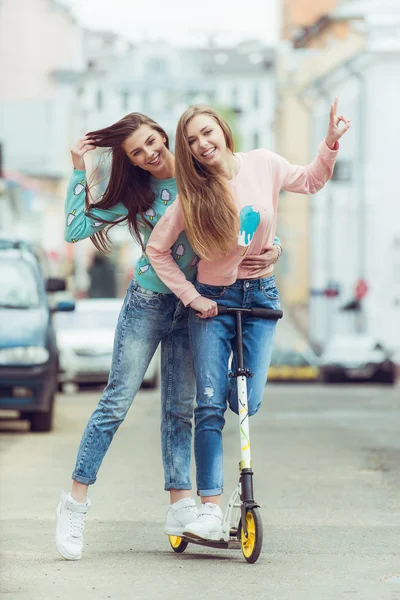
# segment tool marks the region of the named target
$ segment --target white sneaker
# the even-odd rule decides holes
[[[79,503],[74,500],[69,492],[67,495],[63,490],[61,496],[61,501],[57,507],[56,514],[57,519],[56,528],[56,547],[61,556],[67,560],[77,560],[81,559],[83,550],[83,534],[86,516],[91,504],[88,497],[86,503]]]
[[[184,498],[170,505],[168,510],[164,529],[164,533],[168,535],[182,536],[183,531],[188,524],[191,523],[197,519],[198,512],[194,498]]]
[[[213,503],[208,502],[204,504],[203,503],[196,520],[185,528],[184,532],[184,536],[214,541],[220,539],[220,531],[222,523],[223,514],[219,506]]]

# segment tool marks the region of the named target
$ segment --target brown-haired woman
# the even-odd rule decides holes
[[[176,139],[177,177],[179,197],[153,230],[147,248],[149,258],[159,276],[184,304],[193,308],[189,317],[189,324],[197,388],[197,405],[195,409],[195,453],[197,472],[197,489],[203,503],[198,518],[187,526],[184,533],[195,538],[219,539],[222,514],[219,504],[223,488],[222,433],[227,400],[232,410],[239,412],[234,380],[228,378],[228,363],[235,334],[235,320],[229,315],[217,315],[217,303],[228,306],[279,308],[279,298],[271,265],[253,275],[243,263],[243,255],[259,254],[263,244],[271,244],[275,234],[278,198],[280,189],[309,194],[319,191],[332,174],[338,148],[338,140],[349,127],[347,119],[336,116],[337,99],[332,106],[327,136],[319,145],[317,157],[310,165],[303,167],[291,165],[282,157],[264,149],[243,153],[234,153],[233,138],[229,126],[215,110],[206,106],[191,106],[178,121]],[[255,376],[248,380],[249,415],[254,415],[260,407],[269,366],[276,323],[251,317],[243,317],[244,364]],[[170,249],[176,239],[184,231],[199,258],[197,280],[193,285],[172,261]],[[337,126],[341,120],[345,123],[342,129]],[[235,353],[232,368],[236,369]]]
[[[58,550],[65,559],[78,560],[82,556],[84,522],[90,503],[87,497],[87,487],[95,482],[99,468],[117,429],[123,421],[140,386],[150,361],[161,342],[161,440],[166,490],[170,491],[170,502],[164,530],[168,535],[181,535],[184,527],[197,517],[196,505],[190,491],[191,423],[195,390],[195,384],[189,339],[187,309],[162,282],[152,268],[146,254],[146,244],[153,226],[176,198],[175,159],[169,148],[168,134],[156,123],[141,113],[131,113],[110,127],[88,133],[71,151],[74,171],[69,185],[65,208],[65,239],[73,243],[90,236],[97,249],[106,250],[110,247],[109,228],[125,221],[133,237],[142,245],[143,253],[135,266],[135,275],[128,288],[116,328],[112,364],[107,386],[85,429],[78,451],[71,492],[62,494],[57,510],[56,542]],[[87,187],[84,154],[98,147],[110,148],[112,161],[109,181],[101,200],[93,204]],[[176,239],[172,249],[173,260],[189,282],[195,279],[197,258],[184,233]],[[272,261],[277,248],[258,259],[264,264]]]

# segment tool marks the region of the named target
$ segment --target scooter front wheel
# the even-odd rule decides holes
[[[186,549],[188,545],[188,542],[184,541],[180,536],[174,536],[170,535],[169,537],[169,541],[172,548],[174,552],[179,553],[183,553]]]
[[[259,508],[255,507],[247,509],[246,514],[246,518],[247,538],[244,532],[242,524],[240,524],[241,529],[240,531],[242,552],[244,557],[248,563],[255,563],[259,557],[262,548],[263,538],[263,528]]]

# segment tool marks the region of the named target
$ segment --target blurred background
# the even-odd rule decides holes
[[[400,205],[398,198],[398,165],[400,69],[400,2],[394,0],[247,0],[245,6],[237,1],[207,1],[191,6],[180,0],[145,5],[126,0],[103,2],[96,0],[1,0],[0,5],[0,237],[26,241],[40,260],[43,278],[64,278],[68,289],[52,292],[68,312],[68,299],[123,298],[139,252],[125,227],[112,228],[113,250],[108,257],[99,256],[89,239],[73,245],[64,242],[64,198],[72,167],[69,149],[85,132],[109,125],[133,110],[148,114],[167,130],[173,146],[176,120],[190,103],[206,102],[221,110],[233,128],[238,152],[260,147],[276,150],[294,164],[310,163],[326,131],[330,105],[336,95],[339,99],[339,112],[352,120],[352,127],[343,140],[332,180],[313,198],[285,192],[280,197],[277,233],[285,250],[275,270],[286,316],[279,327],[271,379],[317,379],[323,374],[324,380],[379,377],[394,383],[396,366],[400,361]],[[321,362],[328,349],[332,356]]]

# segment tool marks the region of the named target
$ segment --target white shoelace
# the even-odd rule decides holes
[[[188,506],[190,507],[186,507],[186,510],[189,512],[196,512],[196,506]]]
[[[71,537],[78,538],[82,538],[84,526],[86,514],[84,513],[75,512],[70,510],[69,521],[69,533]]]

